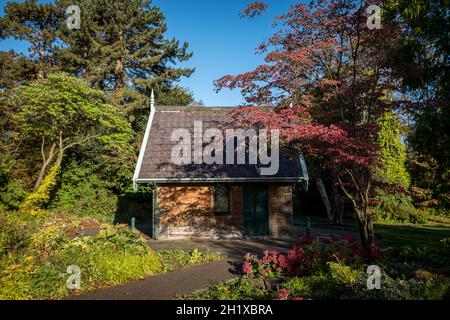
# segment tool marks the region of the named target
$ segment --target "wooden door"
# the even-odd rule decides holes
[[[244,187],[244,233],[247,235],[268,235],[269,231],[269,224],[268,189],[266,184],[246,184]]]

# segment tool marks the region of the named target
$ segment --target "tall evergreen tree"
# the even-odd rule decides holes
[[[3,51],[0,51],[0,67],[1,71],[0,76],[0,90],[12,88],[17,86],[31,79],[37,75],[38,71],[37,65],[23,55],[15,52],[12,50],[7,52]]]
[[[399,42],[391,51],[392,68],[402,80],[403,87],[411,97],[413,125],[413,132],[409,140],[412,151],[414,167],[423,169],[422,173],[415,172],[413,178],[415,183],[423,186],[430,184],[427,180],[420,182],[417,177],[430,175],[435,177],[432,184],[434,197],[440,199],[440,203],[450,208],[450,148],[450,120],[450,31],[450,0],[386,0],[383,4],[384,19],[398,23],[402,27],[403,33]]]
[[[159,87],[168,86],[183,76],[189,76],[194,70],[187,68],[176,68],[175,63],[188,60],[192,54],[187,52],[188,46],[187,42],[181,45],[177,40],[163,38],[167,29],[164,15],[158,7],[152,6],[151,0],[83,0],[78,2],[81,10],[81,30],[68,30],[66,25],[61,25],[61,38],[67,45],[60,48],[58,55],[64,67],[69,71],[78,73],[90,81],[97,87],[104,90],[113,91],[118,98],[126,99],[133,95],[125,88],[132,88],[141,93],[148,94],[151,88],[155,89]],[[71,0],[59,0],[56,6],[63,8],[71,4]]]
[[[0,20],[0,39],[11,37],[18,40],[23,40],[30,43],[30,59],[35,62],[37,72],[36,76],[43,77],[51,71],[57,63],[53,54],[56,41],[56,35],[61,14],[57,7],[52,4],[40,4],[35,0],[27,0],[22,3],[11,2],[6,4],[4,9],[5,15]]]

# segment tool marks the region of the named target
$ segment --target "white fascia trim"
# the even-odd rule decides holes
[[[284,178],[276,177],[252,178],[247,178],[243,177],[239,178],[228,178],[172,178],[164,179],[166,178],[143,179],[138,179],[134,182],[139,183],[179,183],[202,182],[268,182],[272,181],[281,182],[300,182],[305,181],[305,177],[282,177]]]
[[[305,191],[308,191],[309,183],[309,176],[305,161],[303,154],[301,153],[299,156],[299,161],[302,172],[303,178],[304,176],[303,185]]]
[[[135,169],[133,177],[133,189],[135,193],[138,191],[138,186],[137,186],[139,174],[141,169],[142,164],[149,136],[156,108],[152,106],[150,113],[145,132],[142,144],[140,150],[137,163]]]

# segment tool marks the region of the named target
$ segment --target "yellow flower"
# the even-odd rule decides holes
[[[11,265],[9,268],[9,269],[14,270],[20,269],[21,267],[21,265],[19,264],[13,264],[15,265]]]

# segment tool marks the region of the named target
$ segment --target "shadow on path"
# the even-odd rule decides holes
[[[235,277],[228,262],[221,260],[189,268],[174,271],[160,275],[150,276],[142,280],[134,281],[129,282],[123,285],[100,289],[87,293],[76,296],[72,296],[65,298],[68,300],[165,300],[176,299],[178,296],[191,294],[193,292],[219,283]]]

